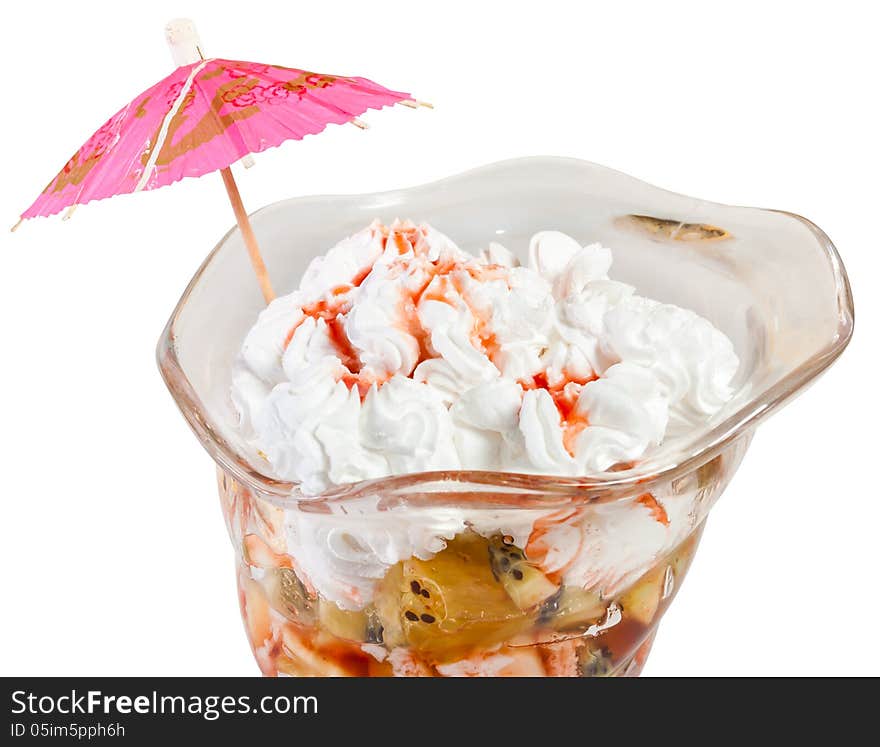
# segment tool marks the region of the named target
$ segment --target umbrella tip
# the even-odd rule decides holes
[[[171,41],[175,41],[181,38],[190,38],[197,35],[196,25],[192,19],[180,17],[172,19],[167,22],[165,28],[166,37]]]
[[[424,101],[413,99],[405,99],[398,102],[399,103],[410,108],[415,109],[419,107],[434,109],[433,104]]]
[[[200,59],[201,42],[195,24],[191,19],[183,18],[177,18],[169,21],[165,27],[165,37],[171,51],[175,64],[179,66],[188,65]]]
[[[20,227],[23,222],[24,218],[19,218],[19,220],[10,228],[10,232],[14,232]]]

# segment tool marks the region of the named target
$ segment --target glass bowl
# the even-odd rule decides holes
[[[635,285],[640,294],[697,311],[728,335],[741,361],[734,399],[698,429],[669,440],[636,465],[587,479],[473,471],[417,473],[341,486],[319,496],[303,496],[296,485],[277,479],[240,435],[229,395],[233,360],[263,304],[239,230],[231,230],[212,251],[186,289],[159,340],[158,361],[163,378],[191,428],[217,464],[221,502],[236,555],[240,605],[253,651],[263,674],[306,676],[555,676],[635,675],[641,670],[661,618],[685,576],[708,513],[738,467],[757,424],[810,383],[841,354],[853,332],[853,305],[845,270],[829,238],[811,222],[786,212],[722,205],[667,192],[606,168],[580,160],[540,157],[496,163],[428,185],[377,194],[294,198],[260,209],[252,217],[274,285],[281,293],[291,291],[311,258],[378,217],[387,223],[397,217],[429,222],[471,252],[497,239],[523,259],[531,234],[548,228],[566,232],[586,244],[597,240],[614,250],[613,278]],[[421,558],[408,556],[400,536],[431,537],[437,553]]]

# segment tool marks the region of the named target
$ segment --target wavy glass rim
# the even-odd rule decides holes
[[[194,288],[230,236],[238,230],[234,225],[213,248],[186,287],[159,339],[156,353],[159,370],[180,411],[208,453],[219,466],[250,489],[282,506],[287,502],[334,502],[382,493],[386,495],[452,493],[468,490],[503,493],[532,504],[537,500],[545,506],[563,497],[569,506],[573,497],[584,503],[603,502],[632,494],[636,489],[648,493],[653,485],[682,477],[703,465],[778,409],[837,360],[851,339],[854,327],[854,307],[848,276],[837,250],[825,232],[808,219],[789,211],[728,205],[701,200],[703,204],[779,213],[803,223],[815,237],[829,262],[837,298],[838,324],[835,336],[828,345],[705,433],[698,447],[688,455],[651,470],[634,468],[597,477],[567,477],[522,473],[464,470],[409,473],[341,485],[315,496],[295,495],[298,483],[277,480],[263,474],[241,457],[203,415],[204,409],[181,366],[175,350],[174,327]],[[554,163],[583,164],[638,181],[668,195],[684,196],[650,184],[613,169],[579,159],[549,156],[535,156],[493,162],[438,180],[406,188],[371,193],[303,196],[279,201],[256,210],[252,217],[279,204],[312,202],[317,200],[398,199],[415,190],[433,188],[487,171],[519,164]]]

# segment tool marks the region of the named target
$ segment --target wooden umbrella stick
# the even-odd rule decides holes
[[[250,259],[264,298],[267,304],[274,300],[276,296],[271,284],[266,267],[248,216],[243,204],[237,185],[232,174],[231,169],[227,167],[220,171],[230,201],[240,230],[242,234]]]
[[[261,290],[267,304],[274,300],[276,296],[269,279],[267,270],[231,169],[228,167],[220,170],[224,184]],[[187,19],[175,19],[166,26],[166,38],[175,63],[179,66],[192,64],[205,59],[201,49],[201,44],[193,22]],[[218,117],[217,111],[212,106],[211,111],[214,116]],[[246,166],[249,155],[244,160]],[[225,125],[219,129],[225,129]]]

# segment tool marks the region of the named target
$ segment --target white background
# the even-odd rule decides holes
[[[878,335],[880,220],[877,87],[880,59],[870,3],[715,3],[411,2],[152,2],[6,2],[0,19],[2,85],[0,217],[11,225],[76,148],[118,107],[172,69],[161,29],[175,15],[195,17],[208,54],[361,75],[434,102],[435,112],[399,109],[369,114],[370,132],[347,126],[263,154],[238,180],[249,209],[297,194],[368,191],[417,184],[502,158],[539,154],[571,155],[602,163],[669,189],[722,202],[783,208],[811,217],[835,240],[851,277],[857,309],[856,338],[837,364],[808,392],[760,428],[744,465],[711,517],[693,570],[662,625],[646,675],[880,674],[877,627],[880,518],[877,483]],[[188,278],[232,221],[219,176],[209,176],[161,190],[82,207],[72,220],[42,219],[0,236],[0,329],[2,333],[2,500],[0,668],[1,674],[256,674],[237,611],[231,551],[218,508],[212,465],[176,410],[153,363],[154,344]]]

